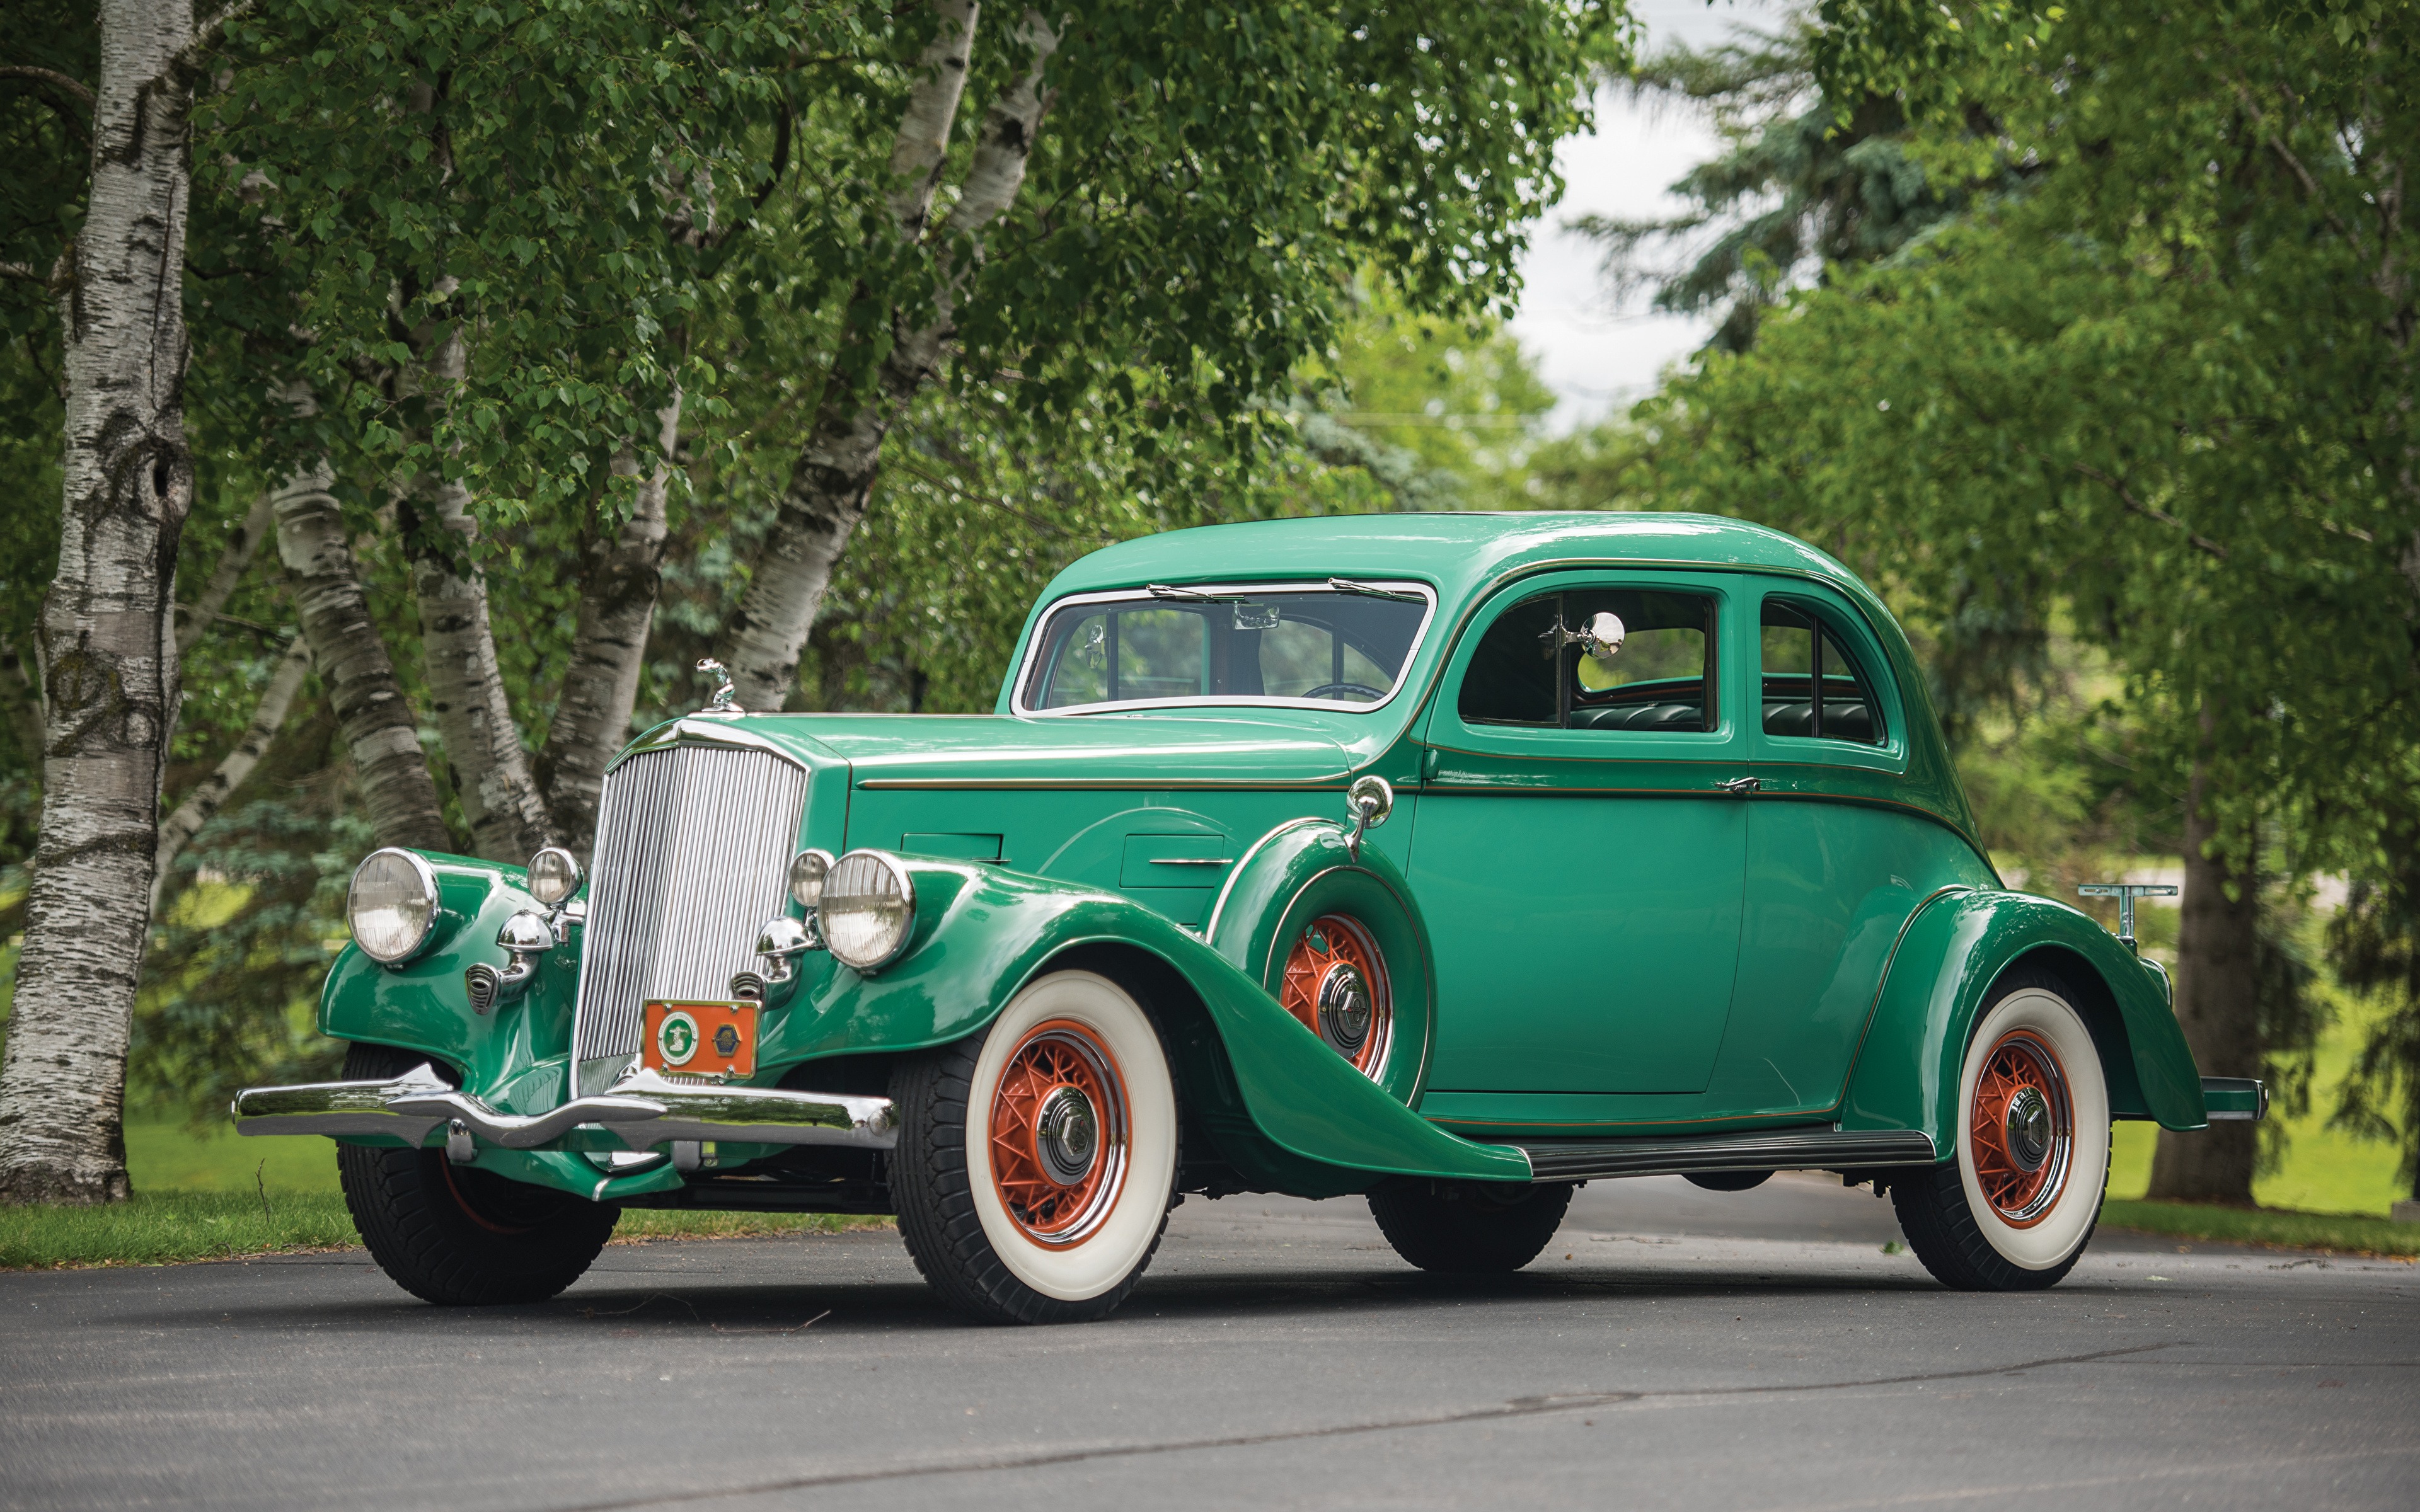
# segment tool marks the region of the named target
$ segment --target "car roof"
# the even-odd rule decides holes
[[[1347,515],[1223,524],[1164,532],[1116,544],[1086,555],[1058,575],[1043,596],[1164,582],[1206,582],[1307,575],[1410,579],[1433,583],[1449,607],[1510,574],[1567,561],[1704,565],[1787,571],[1825,579],[1862,602],[1880,607],[1869,589],[1838,560],[1787,533],[1745,521],[1704,514],[1605,511]]]

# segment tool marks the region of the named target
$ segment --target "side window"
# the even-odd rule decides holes
[[[1761,614],[1762,727],[1767,734],[1811,737],[1878,746],[1885,741],[1884,722],[1869,676],[1832,630],[1812,613],[1780,599],[1767,599]]]
[[[1708,732],[1720,724],[1714,693],[1715,604],[1710,595],[1680,592],[1611,588],[1566,591],[1523,601],[1499,614],[1476,649],[1458,693],[1458,710],[1465,722],[1602,731]]]

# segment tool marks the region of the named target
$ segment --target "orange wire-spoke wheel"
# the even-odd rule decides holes
[[[1130,1134],[1125,1088],[1112,1055],[1094,1031],[1072,1020],[1057,1019],[1033,1027],[1009,1059],[993,1100],[989,1134],[993,1179],[1002,1204],[1022,1231],[1040,1243],[1060,1247],[1078,1245],[1098,1229],[1115,1206],[1125,1172]]]
[[[1382,1075],[1391,1040],[1391,997],[1383,957],[1366,929],[1348,916],[1333,914],[1316,918],[1295,937],[1288,952],[1280,989],[1280,1005],[1373,1081]]]
[[[2011,1031],[1995,1043],[1982,1065],[1975,1089],[1969,1129],[1974,1173],[1983,1195],[2002,1220],[2014,1227],[2029,1227],[2046,1216],[2058,1201],[2066,1182],[2073,1139],[2074,1119],[2066,1078],[2057,1056],[2047,1041],[2028,1029]]]

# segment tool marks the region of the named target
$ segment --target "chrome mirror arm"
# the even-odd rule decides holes
[[[1346,833],[1345,841],[1349,856],[1357,863],[1359,846],[1368,831],[1384,824],[1390,815],[1394,800],[1393,789],[1384,779],[1373,774],[1366,774],[1353,781],[1347,791],[1348,819],[1352,826]]]

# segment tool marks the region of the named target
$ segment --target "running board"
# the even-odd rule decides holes
[[[1528,1143],[1503,1142],[1523,1151],[1530,1161],[1534,1181],[1562,1181],[1636,1176],[1796,1169],[1839,1170],[1931,1165],[1937,1158],[1931,1138],[1918,1130],[1841,1132],[1823,1130],[1708,1135],[1679,1138],[1637,1138]]]

